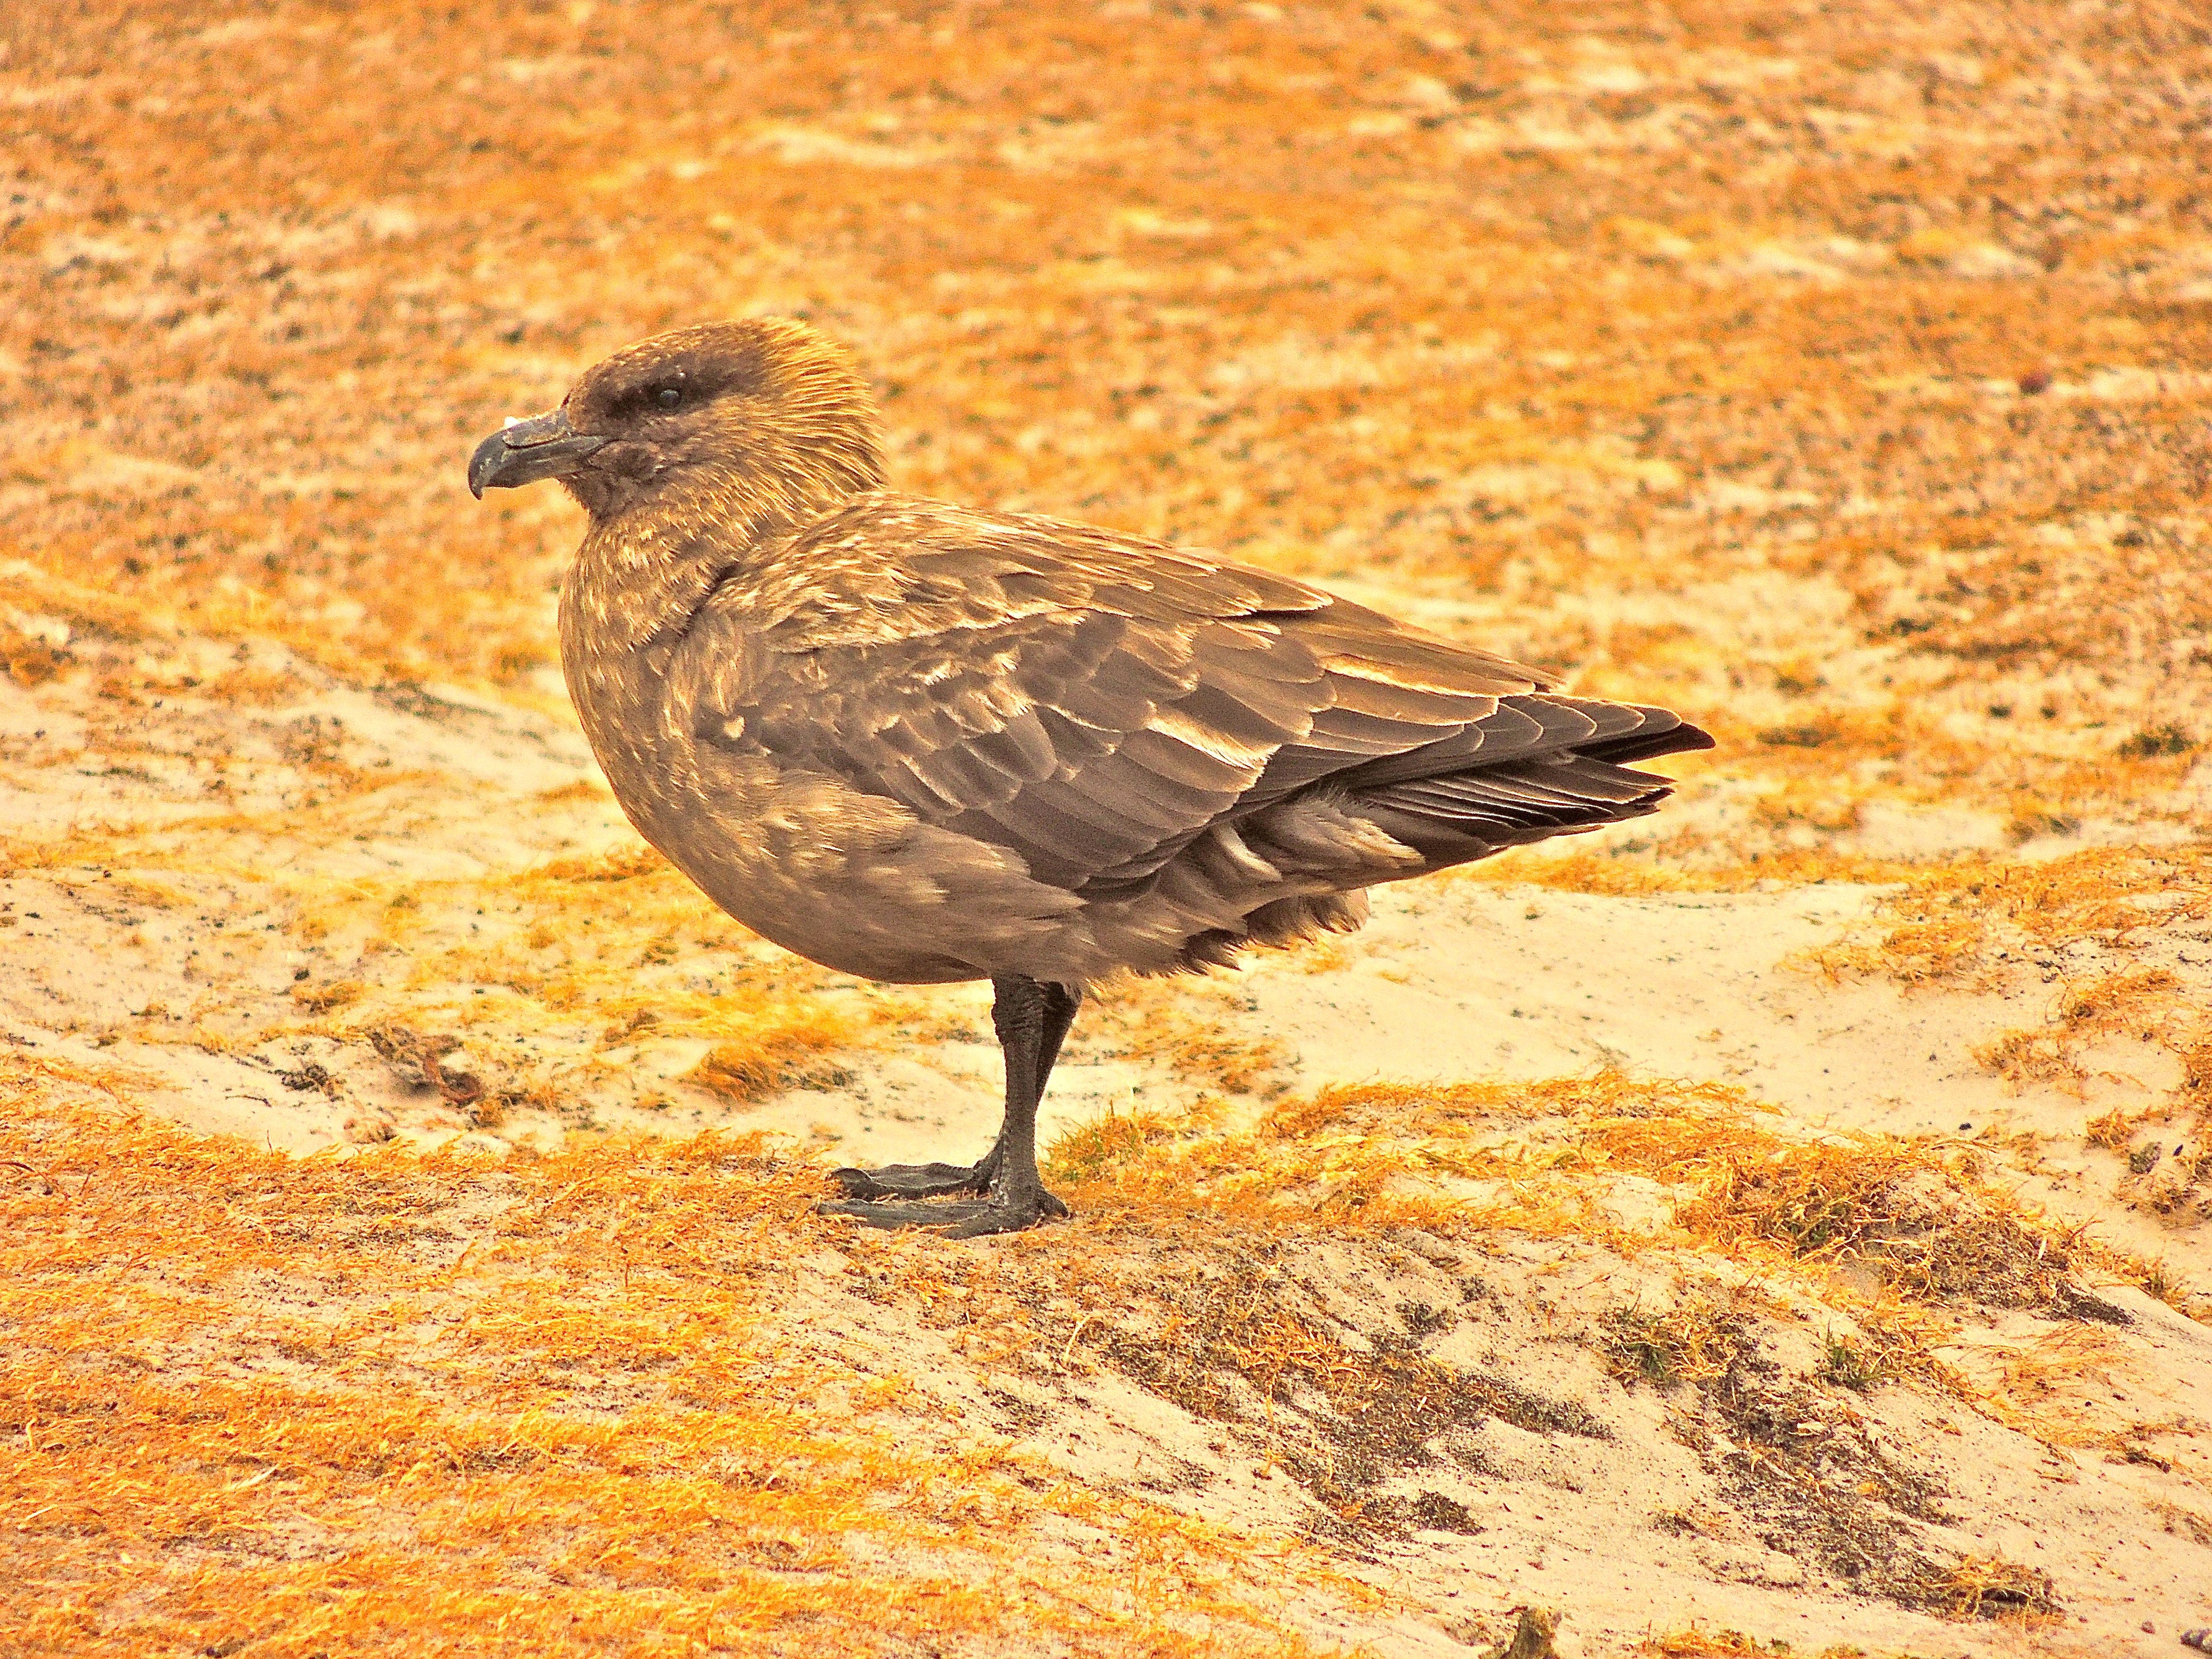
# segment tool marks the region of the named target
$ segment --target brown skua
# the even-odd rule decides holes
[[[1559,696],[1534,670],[1412,628],[1289,577],[1120,532],[1026,514],[978,512],[885,489],[880,422],[865,383],[839,349],[801,323],[760,319],[687,328],[631,346],[586,373],[558,408],[486,439],[469,464],[473,492],[557,477],[589,514],[589,528],[561,594],[564,672],[591,744],[637,830],[727,912],[769,939],[836,969],[893,982],[990,980],[1007,1079],[1004,1127],[980,1162],[836,1171],[848,1199],[828,1207],[879,1226],[932,1225],[962,1237],[1012,1231],[1067,1212],[1037,1172],[1034,1121],[1054,1059],[1087,985],[1118,970],[1161,975],[1230,962],[1241,950],[1358,926],[1366,889],[1655,811],[1671,785],[1628,763],[1711,744],[1707,734],[1663,709]]]

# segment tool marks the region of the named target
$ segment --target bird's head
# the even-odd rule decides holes
[[[781,319],[750,319],[675,330],[626,348],[586,372],[555,410],[508,424],[476,448],[467,471],[472,494],[556,477],[597,520],[606,520],[648,499],[678,496],[699,506],[757,518],[824,507],[883,482],[881,425],[864,381],[842,350],[805,324]]]

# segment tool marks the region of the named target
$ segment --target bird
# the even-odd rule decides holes
[[[683,327],[626,347],[583,373],[557,407],[485,437],[467,465],[471,494],[558,479],[588,520],[559,595],[559,657],[582,728],[620,805],[640,835],[729,915],[773,943],[839,972],[900,984],[988,981],[1006,1078],[1001,1131],[978,1161],[837,1169],[825,1211],[872,1225],[981,1238],[1069,1215],[1037,1166],[1036,1109],[1086,989],[1115,975],[1195,972],[1364,921],[1368,889],[1654,811],[1674,784],[1632,763],[1713,744],[1705,731],[1665,708],[1565,695],[1539,671],[1403,623],[1290,575],[1121,531],[1022,512],[975,509],[888,488],[884,423],[867,383],[847,350],[802,320],[759,316]]]

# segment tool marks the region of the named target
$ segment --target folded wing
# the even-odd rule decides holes
[[[1426,634],[1281,575],[1055,522],[908,503],[850,510],[817,532],[823,559],[865,550],[873,512],[904,575],[898,602],[830,617],[794,611],[764,626],[703,608],[669,676],[694,732],[708,741],[830,775],[904,805],[923,821],[1018,853],[1036,879],[1090,896],[1139,889],[1199,836],[1311,791],[1360,812],[1435,868],[1514,844],[1652,810],[1668,786],[1623,763],[1711,744],[1705,734],[1663,710],[1556,696],[1531,669]]]

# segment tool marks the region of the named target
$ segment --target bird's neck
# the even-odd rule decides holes
[[[799,464],[778,464],[783,458],[758,451],[702,469],[665,475],[630,501],[597,512],[562,590],[563,632],[576,629],[605,649],[636,648],[682,627],[724,576],[747,568],[798,530],[884,483],[879,453],[872,443],[842,453],[817,450]]]

